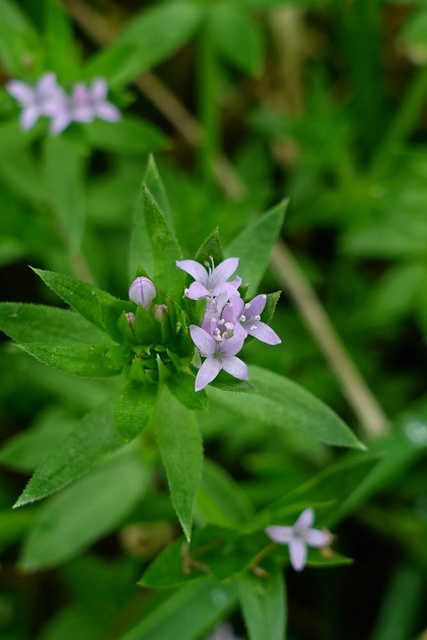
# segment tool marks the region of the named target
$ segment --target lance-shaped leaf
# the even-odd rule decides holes
[[[220,584],[213,577],[207,577],[188,585],[174,593],[146,616],[121,638],[121,640],[186,640],[192,640],[196,637],[203,637],[217,620],[224,618],[230,610],[234,607],[237,600],[237,586],[235,582]]]
[[[33,268],[34,272],[60,297],[84,317],[100,329],[105,331],[102,309],[103,306],[114,305],[120,301],[108,293],[92,285],[65,275]]]
[[[170,392],[164,384],[160,391],[154,417],[158,442],[166,470],[173,504],[188,541],[191,536],[194,503],[201,481],[203,458],[203,451],[201,435],[196,419],[195,413],[185,408]]]
[[[169,224],[172,224],[172,213],[169,200],[162,180],[160,176],[154,156],[150,154],[144,179],[144,182],[163,213]]]
[[[182,256],[181,251],[174,233],[169,226],[163,213],[154,199],[147,187],[144,185],[142,189],[142,198],[143,214],[152,252],[152,279],[157,286],[162,288],[169,296],[175,300],[179,300],[183,294],[185,276],[184,272],[176,267],[176,260],[180,260]]]
[[[123,366],[112,360],[109,356],[110,345],[101,344],[95,345],[63,345],[39,343],[21,343],[16,345],[21,349],[33,356],[42,362],[53,367],[71,374],[86,377],[108,377],[120,374]]]
[[[188,374],[181,372],[176,375],[168,378],[167,383],[169,389],[178,401],[185,407],[191,410],[206,412],[208,411],[208,399],[205,391],[195,392],[194,385],[195,378]]]
[[[198,250],[195,256],[194,260],[203,264],[207,262],[211,265],[211,258],[213,258],[215,265],[220,264],[224,259],[223,251],[222,250],[218,228],[216,228],[206,239],[202,244]]]
[[[80,48],[75,40],[72,20],[70,16],[57,0],[44,0],[44,27],[46,43],[45,52],[49,59],[48,68],[55,69],[61,79],[70,78],[77,78],[81,76],[80,66]]]
[[[118,434],[114,426],[111,402],[95,409],[85,416],[77,428],[65,437],[47,457],[36,471],[15,505],[17,507],[43,498],[57,491],[82,475],[99,462],[108,454],[123,446],[123,441]]]
[[[285,587],[283,570],[277,566],[271,565],[268,569],[267,575],[260,577],[256,576],[249,572],[239,579],[239,598],[250,640],[283,640],[285,636],[287,613]]]
[[[353,447],[361,449],[366,448],[362,444],[345,424],[330,408],[310,393],[297,384],[286,378],[252,365],[249,369],[249,382],[255,389],[257,393],[239,394],[222,393],[218,390],[209,386],[208,393],[218,404],[246,417],[257,419],[264,424],[298,431],[325,443],[338,446]]]
[[[289,200],[284,200],[249,226],[244,229],[227,248],[225,252],[226,257],[238,256],[240,259],[238,272],[244,282],[249,284],[248,298],[255,295],[268,263],[269,256],[273,245],[280,232]]]
[[[4,302],[0,304],[0,330],[18,342],[30,342],[66,344],[85,343],[91,344],[106,341],[106,335],[88,322],[80,315],[70,310],[42,305]]]
[[[129,381],[117,398],[114,410],[114,420],[116,428],[118,432],[126,443],[137,437],[142,430],[146,427],[154,409],[156,399],[157,387],[153,384],[142,384],[137,382]]]
[[[146,490],[148,485],[148,475],[134,451],[128,450],[123,451],[62,492],[44,505],[33,522],[27,539],[24,545],[20,565],[22,569],[32,571],[51,566],[73,557],[99,538],[114,529],[130,511]]]

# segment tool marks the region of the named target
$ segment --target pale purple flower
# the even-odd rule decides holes
[[[307,553],[307,547],[321,548],[329,545],[333,537],[328,532],[317,529],[311,528],[314,522],[315,516],[313,508],[306,508],[300,515],[293,526],[269,526],[265,530],[270,539],[279,544],[287,544],[289,547],[290,561],[293,568],[297,571],[301,571],[304,567],[306,563]]]
[[[125,314],[126,319],[130,327],[133,329],[136,317],[134,313],[130,312],[129,312]]]
[[[169,313],[169,310],[166,304],[156,304],[154,310],[154,316],[156,320],[160,323],[161,323],[164,316]]]
[[[47,72],[40,78],[36,84],[32,86],[20,80],[12,80],[6,84],[7,91],[19,102],[22,107],[22,111],[20,117],[20,123],[21,127],[24,131],[31,129],[41,116],[47,116],[51,118],[51,133],[59,133],[58,124],[62,120],[67,107],[67,99],[63,90],[57,83],[56,75],[52,72]]]
[[[121,111],[111,103],[107,101],[108,86],[104,78],[95,78],[89,86],[80,82],[75,84],[73,88],[70,103],[70,120],[86,123],[91,122],[97,117],[110,122],[118,122],[121,118]]]
[[[198,372],[195,383],[195,390],[200,391],[216,378],[222,368],[236,378],[242,380],[248,380],[248,369],[245,363],[235,356],[243,346],[245,335],[241,328],[236,327],[236,332],[226,328],[224,332],[216,338],[202,328],[195,325],[190,325],[189,330],[192,339],[205,359]],[[230,330],[230,334],[226,333]]]
[[[241,640],[235,636],[232,627],[227,623],[223,623],[216,628],[213,634],[212,634],[205,640]]]
[[[218,295],[222,292],[226,292],[229,297],[239,295],[237,290],[242,281],[240,277],[236,277],[232,282],[228,282],[228,280],[238,267],[239,258],[229,258],[223,261],[215,268],[211,257],[211,265],[207,265],[207,269],[198,262],[193,260],[188,260],[176,261],[176,265],[181,269],[193,277],[196,280],[184,292],[188,298],[195,300],[205,297],[213,297]]]
[[[152,300],[156,297],[157,293],[156,288],[153,282],[149,279],[142,276],[135,279],[130,286],[129,291],[129,298],[138,305],[140,305],[148,309],[150,307]]]
[[[265,323],[261,321],[261,314],[265,307],[267,299],[267,295],[261,294],[252,299],[250,302],[244,303],[242,299],[238,296],[232,297],[229,302],[224,308],[222,312],[222,317],[226,322],[239,323],[246,333],[269,345],[276,345],[282,342],[279,336]]]

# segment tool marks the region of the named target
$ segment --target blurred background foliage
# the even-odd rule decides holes
[[[127,251],[133,214],[149,152],[154,152],[168,195],[179,239],[190,257],[216,225],[225,245],[250,221],[286,196],[291,198],[282,236],[356,366],[392,425],[381,439],[359,422],[315,336],[306,326],[288,290],[283,295],[272,325],[284,342],[273,350],[252,343],[245,348],[248,360],[294,379],[333,407],[375,451],[386,452],[383,470],[354,497],[353,514],[338,530],[340,551],[356,559],[354,566],[288,576],[290,640],[405,640],[426,637],[427,509],[427,399],[425,395],[427,314],[427,10],[423,0],[172,0],[161,2],[128,0],[0,1],[0,82],[16,77],[30,82],[52,69],[64,85],[101,74],[108,79],[110,96],[126,115],[121,123],[74,125],[59,138],[49,138],[43,121],[26,134],[19,129],[16,105],[3,87],[0,91],[0,299],[57,304],[56,297],[38,282],[27,264],[89,279],[123,299],[127,290]],[[0,577],[0,636],[6,640],[112,640],[120,637],[166,640],[161,624],[167,618],[169,593],[154,593],[134,587],[144,565],[177,534],[168,500],[140,482],[138,494],[128,496],[127,510],[98,532],[99,542],[64,523],[64,549],[73,537],[73,557],[58,554],[61,565],[36,572],[24,572],[29,526],[42,507],[9,510],[41,456],[71,429],[77,419],[108,395],[108,384],[71,378],[51,371],[3,341],[0,362],[1,439],[0,548],[4,552]],[[221,408],[202,419],[207,455],[225,467],[257,508],[324,468],[338,453],[319,444],[248,420],[243,425]],[[194,638],[203,638],[215,622],[234,609],[235,596],[225,584],[214,610],[193,628]],[[175,609],[175,631],[188,629],[201,594],[189,592],[188,605]],[[273,268],[264,279],[263,290],[272,291],[282,287]],[[127,636],[125,631],[148,612],[148,627]],[[233,616],[236,633],[245,634],[240,613]],[[103,483],[93,477],[94,491],[103,492]]]

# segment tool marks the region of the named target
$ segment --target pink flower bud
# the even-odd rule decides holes
[[[157,294],[156,288],[152,281],[145,277],[139,277],[134,280],[129,289],[129,298],[138,305],[144,306],[147,310],[150,306],[152,301]]]
[[[160,323],[162,320],[165,314],[169,312],[168,307],[164,304],[157,304],[159,305],[155,305],[155,309],[154,314],[156,320]]]
[[[135,314],[131,313],[133,312],[129,312],[125,314],[127,320],[131,328],[133,328],[135,320]]]

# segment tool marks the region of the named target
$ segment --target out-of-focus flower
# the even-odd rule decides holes
[[[106,121],[115,122],[119,121],[122,117],[119,109],[107,100],[108,86],[104,78],[95,78],[89,86],[80,82],[75,84],[72,90],[71,98],[69,107],[70,111],[69,116],[71,120],[84,123],[91,122],[97,117]]]
[[[216,378],[222,368],[236,378],[242,380],[248,380],[248,369],[246,364],[235,355],[241,350],[245,337],[244,332],[240,329],[235,332],[231,329],[226,327],[224,332],[218,340],[199,326],[194,325],[190,325],[189,330],[192,339],[205,359],[200,368],[195,381],[195,390],[200,391]]]
[[[241,640],[235,636],[232,627],[228,623],[224,623],[219,625],[215,630],[206,640]]]
[[[63,119],[67,109],[67,98],[64,91],[57,83],[56,75],[52,72],[46,72],[33,86],[19,80],[11,80],[6,85],[7,90],[20,104],[22,108],[20,119],[21,128],[25,131],[31,129],[41,116],[46,116],[51,118],[51,133],[58,133],[58,123]]]
[[[238,295],[238,288],[242,281],[240,277],[236,277],[232,282],[227,282],[231,275],[236,271],[239,262],[239,258],[228,258],[215,267],[212,260],[212,264],[207,269],[195,260],[187,260],[177,261],[176,265],[181,269],[193,277],[196,280],[184,292],[188,298],[195,300],[205,297],[217,296],[222,292],[226,292],[229,297]]]
[[[265,530],[270,539],[279,544],[286,544],[289,546],[290,560],[292,566],[296,571],[300,571],[305,567],[307,555],[307,546],[319,548],[328,546],[332,540],[332,536],[328,532],[317,529],[311,528],[314,522],[315,514],[313,508],[306,508],[300,515],[293,526],[269,526]]]
[[[130,286],[129,291],[129,298],[138,305],[140,305],[148,309],[150,307],[152,300],[156,297],[157,293],[156,288],[154,284],[151,280],[146,277],[142,276],[135,279]]]

